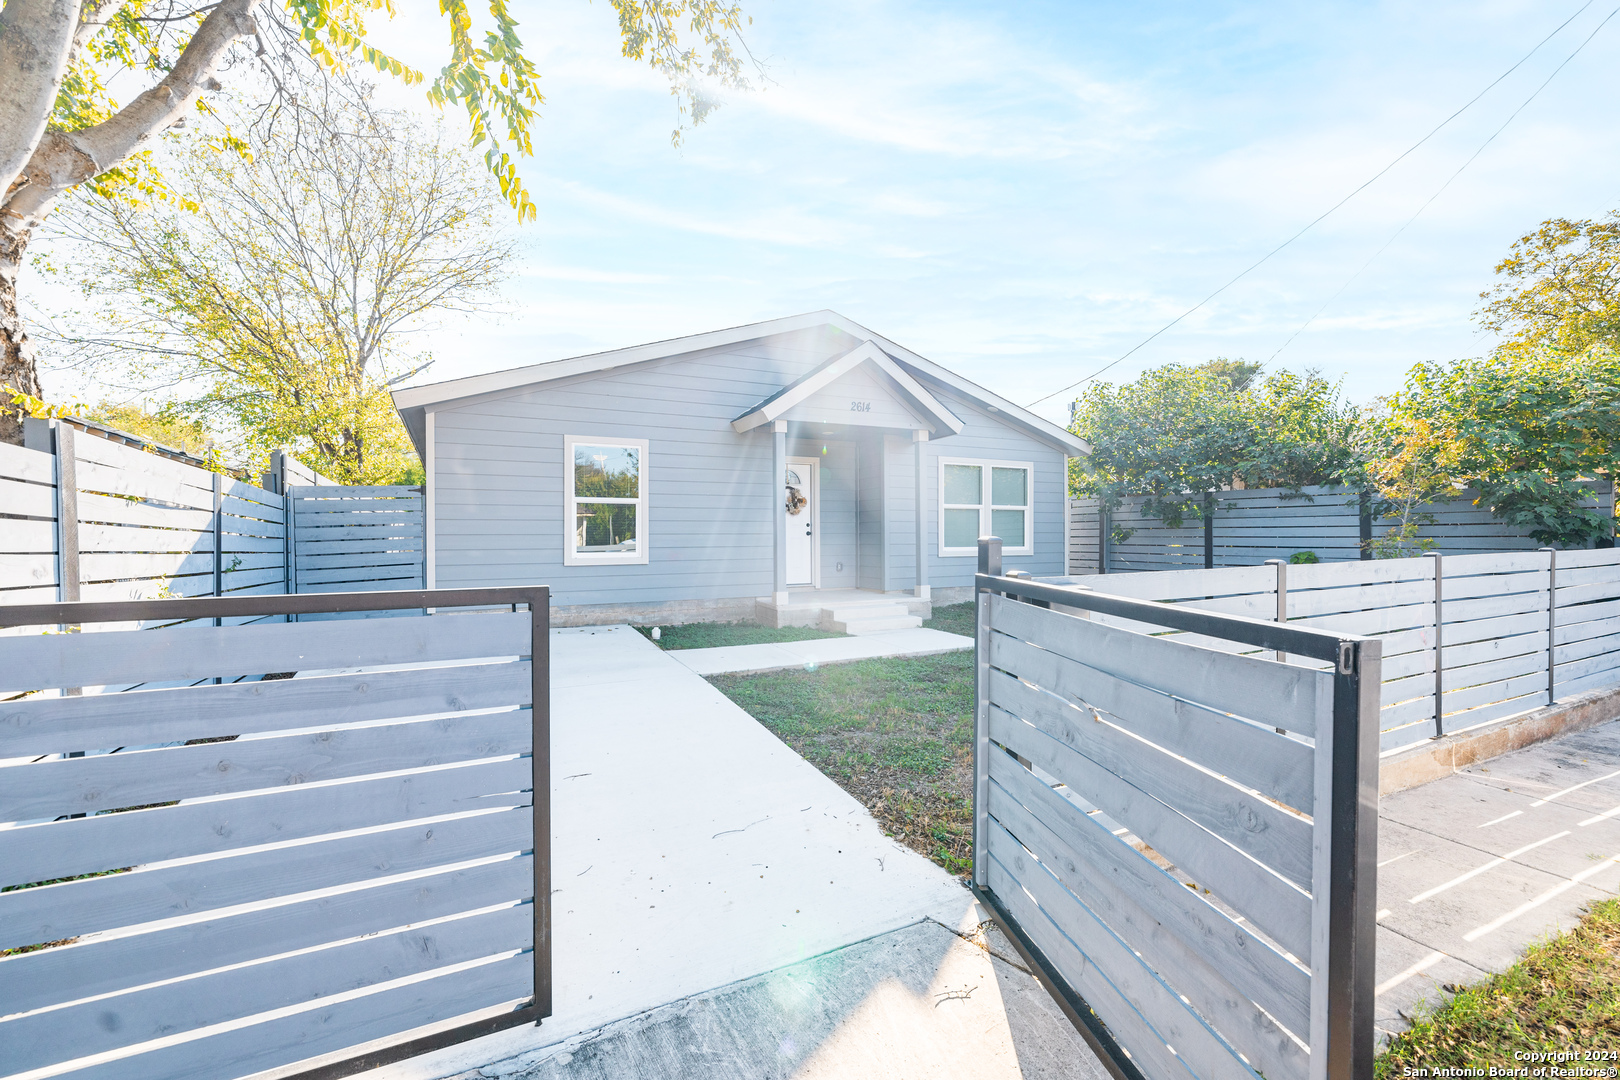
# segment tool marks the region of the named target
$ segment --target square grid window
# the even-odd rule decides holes
[[[647,490],[648,442],[641,440],[568,436],[564,442],[565,495],[564,518],[564,565],[619,564],[646,564],[649,560],[647,529]]]
[[[939,552],[941,556],[968,556],[977,554],[977,541],[980,536],[993,535],[1002,538],[1004,554],[1033,554],[1032,463],[949,459],[941,458],[940,490],[941,498]]]

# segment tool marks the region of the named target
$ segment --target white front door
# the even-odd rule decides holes
[[[812,587],[818,585],[818,513],[817,484],[819,462],[811,458],[788,458],[784,489],[783,510],[786,517],[787,586]]]

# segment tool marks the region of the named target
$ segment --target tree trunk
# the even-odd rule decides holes
[[[0,215],[0,396],[0,443],[22,444],[23,412],[11,404],[8,389],[39,397],[42,393],[34,363],[33,348],[26,335],[17,304],[17,276],[30,235],[30,230],[14,230],[6,217]]]
[[[25,70],[37,123],[0,132],[0,167],[26,151],[26,165],[13,177],[0,174],[0,340],[0,386],[40,396],[34,353],[17,308],[17,282],[31,231],[44,221],[61,194],[122,162],[183,117],[202,93],[220,88],[214,74],[235,41],[258,33],[253,14],[261,0],[223,0],[211,9],[165,77],[110,118],[74,133],[46,128],[45,121],[70,48],[89,40],[120,7],[118,0],[106,0],[91,7],[81,22],[76,4],[8,1],[4,10],[7,20],[20,13],[36,20],[42,17],[30,10],[41,6],[53,13],[54,38],[46,34],[62,57],[17,34],[9,22],[0,21],[0,68],[9,63],[15,49],[28,46],[41,55]],[[22,421],[8,394],[0,400],[0,442],[22,443]],[[0,120],[14,112],[16,94],[6,78],[0,78],[0,94],[9,98],[0,109]],[[60,43],[63,19],[81,32]],[[11,144],[23,135],[22,150]],[[8,77],[19,73],[5,68]]]

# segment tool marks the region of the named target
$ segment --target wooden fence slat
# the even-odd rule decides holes
[[[246,675],[274,672],[529,655],[530,616],[526,613],[478,613],[399,619],[377,624],[362,635],[342,626],[314,627],[292,624],[228,628],[193,628],[45,636],[5,641],[0,657],[0,691]]]
[[[1295,1033],[1307,1036],[1310,1004],[1310,975],[1146,857],[1004,754],[991,758],[990,813],[1054,870],[1072,891],[1080,892],[1094,882],[1103,882],[1161,926],[1144,937],[1169,934],[1210,966],[1240,994],[1258,1003]]]
[[[423,553],[419,545],[414,549],[404,549],[397,547],[393,549],[373,552],[349,552],[338,554],[307,555],[300,552],[296,560],[299,570],[317,570],[338,569],[360,565],[372,567],[393,566],[416,566],[422,563]]]
[[[369,937],[351,943],[216,973],[97,1001],[0,1022],[0,1039],[7,1047],[8,1067],[25,1071],[259,1013],[309,1002],[327,995],[533,945],[533,917],[527,906],[503,909],[420,928]],[[63,1046],[62,1032],[72,1032],[71,1042]]]
[[[1169,807],[1024,722],[991,709],[991,738],[1055,776],[1062,776],[1076,794],[1127,825],[1149,845],[1248,918],[1295,956],[1310,955],[1310,898],[1286,880]]]
[[[1560,701],[1566,697],[1620,682],[1620,658],[1615,658],[1614,666],[1573,676],[1560,672],[1557,677],[1556,690]]]
[[[54,586],[57,582],[57,561],[54,553],[0,555],[0,588],[10,589]]]
[[[212,551],[212,531],[89,524],[80,524],[80,551],[85,553],[98,552],[161,552]]]
[[[991,697],[1014,714],[1033,720],[1034,715],[1063,714],[1062,730],[1089,731],[1093,718],[1070,703],[1076,701],[1106,713],[1135,735],[1298,809],[1312,806],[1314,783],[1312,747],[1248,722],[1123,681],[1074,661],[996,634],[993,638],[991,663],[1002,670],[992,673]]]
[[[1145,1073],[1157,1080],[1195,1080],[1196,1076],[1180,1058],[1176,1057],[1130,1003],[1074,942],[1061,932],[1026,890],[1023,882],[993,855],[988,858],[990,889],[1053,967],[1066,973],[1072,986],[1105,1021],[1118,1040],[1129,1048],[1132,1057],[1140,1060]]]
[[[1406,581],[1374,584],[1328,590],[1315,590],[1296,593],[1290,585],[1288,598],[1290,618],[1305,618],[1314,616],[1358,611],[1432,602],[1434,585],[1431,581]]]
[[[448,813],[529,802],[530,762],[521,758],[321,786],[301,785],[232,799],[139,810],[0,830],[0,887],[51,880],[165,860]]]
[[[320,501],[325,499],[376,498],[396,499],[403,498],[422,498],[422,489],[417,486],[405,485],[353,486],[331,485],[312,486],[306,485],[290,485],[287,490],[289,497],[303,501]]]
[[[214,553],[210,550],[179,553],[83,553],[80,560],[80,579],[87,582],[178,576],[191,574],[212,573]]]
[[[531,714],[523,710],[504,713],[444,717],[431,720],[46,761],[0,768],[0,821],[21,821],[300,784],[531,752]],[[303,717],[287,716],[287,721],[303,724]]]
[[[1481,574],[1498,574],[1525,571],[1545,573],[1548,564],[1546,554],[1539,551],[1518,551],[1512,552],[1449,556],[1445,560],[1443,576],[1448,583],[1470,575]]]
[[[499,1012],[490,1006],[532,996],[533,961],[529,955],[523,954],[344,1001],[326,1004],[290,1015],[75,1072],[73,1080],[218,1080],[219,1062],[228,1061],[237,1075],[245,1075],[366,1043],[476,1011]]]
[[[1545,675],[1540,690],[1510,699],[1491,702],[1461,712],[1447,713],[1445,725],[1446,734],[1451,734],[1488,724],[1509,716],[1517,715],[1543,707],[1547,704],[1545,689]]]
[[[212,529],[212,516],[209,511],[157,505],[100,495],[88,492],[79,492],[79,515],[81,522],[137,526],[207,532]]]
[[[245,911],[230,912],[206,921],[185,923],[151,932],[90,941],[71,948],[44,949],[25,954],[6,966],[7,978],[0,986],[0,1017],[97,995],[114,994],[139,986],[405,925],[409,925],[534,896],[533,854]]]
[[[52,455],[10,444],[0,444],[0,476],[16,480],[29,481],[53,486],[55,480],[55,467]]]
[[[1197,769],[1193,764],[1072,709],[1037,707],[1020,712],[1019,706],[1033,697],[1013,690],[1017,678],[992,679],[992,711],[1004,713],[1009,721],[1027,723],[1071,752],[1123,779],[1138,791],[1158,800],[1306,890],[1310,885],[1312,860],[1310,822],[1293,816],[1271,802]],[[1070,778],[1076,765],[1066,754],[1047,754],[1041,764],[1059,780],[1078,788],[1079,782]],[[1128,811],[1106,798],[1087,797],[1112,817],[1140,832]],[[992,728],[1006,732],[1007,723]]]
[[[348,524],[340,528],[324,529],[309,528],[300,518],[295,523],[300,551],[306,550],[305,545],[337,545],[379,540],[395,541],[413,538],[420,542],[424,535],[422,520],[418,516],[414,522],[405,522],[395,525],[361,524]],[[322,550],[317,547],[309,550]]]
[[[351,885],[377,877],[533,849],[533,817],[528,806],[280,848],[263,849],[223,857],[0,893],[0,949],[13,948],[231,907],[309,891]]]
[[[372,563],[367,557],[351,561],[348,565],[321,569],[307,569],[300,566],[298,573],[299,583],[322,584],[337,582],[359,582],[410,579],[420,576],[422,569],[420,559],[404,562]],[[378,588],[397,588],[402,586],[374,586]],[[356,586],[362,590],[368,586]]]
[[[0,531],[0,552],[11,553],[36,553],[56,551],[56,530],[53,522],[10,519]]]
[[[1311,735],[1318,719],[1331,708],[1331,680],[1300,668],[1248,657],[1238,657],[1107,627],[1097,622],[1075,618],[996,596],[991,596],[992,626],[999,631],[1042,643],[1044,648],[1099,667],[1109,674],[1222,711],[1234,712],[1264,724]]]
[[[1540,693],[1545,694],[1547,678],[1544,666],[1540,671],[1534,671],[1519,676],[1446,691],[1442,701],[1443,710],[1447,715],[1485,705]]]
[[[1620,652],[1620,620],[1606,624],[1611,633],[1606,635],[1589,637],[1568,642],[1555,648],[1555,663],[1564,664],[1610,653]]]
[[[1540,651],[1506,655],[1499,659],[1464,665],[1454,664],[1448,660],[1444,663],[1444,684],[1447,693],[1454,689],[1461,689],[1539,672],[1545,673],[1547,666],[1547,656],[1544,649]],[[1481,644],[1502,644],[1497,641]]]
[[[115,465],[109,465],[90,460],[80,460],[77,464],[77,486],[82,491],[178,504],[185,508],[211,510],[212,496],[211,487],[202,487],[190,479],[176,480],[165,473],[160,464],[171,464],[178,468],[187,468],[152,455],[138,454],[147,461]],[[104,441],[90,438],[74,440],[77,446]],[[208,484],[210,474],[196,470],[201,481]]]
[[[1594,566],[1620,566],[1620,548],[1599,548],[1583,550],[1560,550],[1557,555],[1558,572],[1561,580],[1566,569]]]
[[[0,477],[0,506],[6,514],[44,518],[53,518],[55,511],[55,486],[19,482]]]

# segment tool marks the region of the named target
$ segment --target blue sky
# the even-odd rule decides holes
[[[431,381],[830,307],[1021,403],[1031,402],[1119,356],[1355,188],[1512,65],[1584,1],[1326,5],[821,2],[754,1],[748,42],[769,67],[769,85],[736,95],[673,150],[674,105],[660,76],[618,56],[615,16],[606,0],[517,0],[515,7],[548,97],[525,171],[540,217],[520,230],[523,254],[502,318],[443,323],[416,344],[436,355]],[[1592,217],[1620,205],[1613,71],[1620,69],[1620,16],[1612,20],[1422,216],[1346,288],[1346,282],[1612,10],[1612,0],[1597,0],[1529,61],[1406,161],[1284,252],[1104,377],[1126,381],[1147,366],[1221,355],[1266,361],[1342,287],[1344,292],[1270,364],[1322,368],[1359,400],[1396,389],[1412,363],[1481,353],[1490,346],[1470,318],[1511,240],[1551,215]],[[436,4],[410,8],[377,37],[423,68],[439,65]],[[1037,410],[1065,420],[1067,396]],[[417,92],[389,91],[390,100],[417,105]]]

